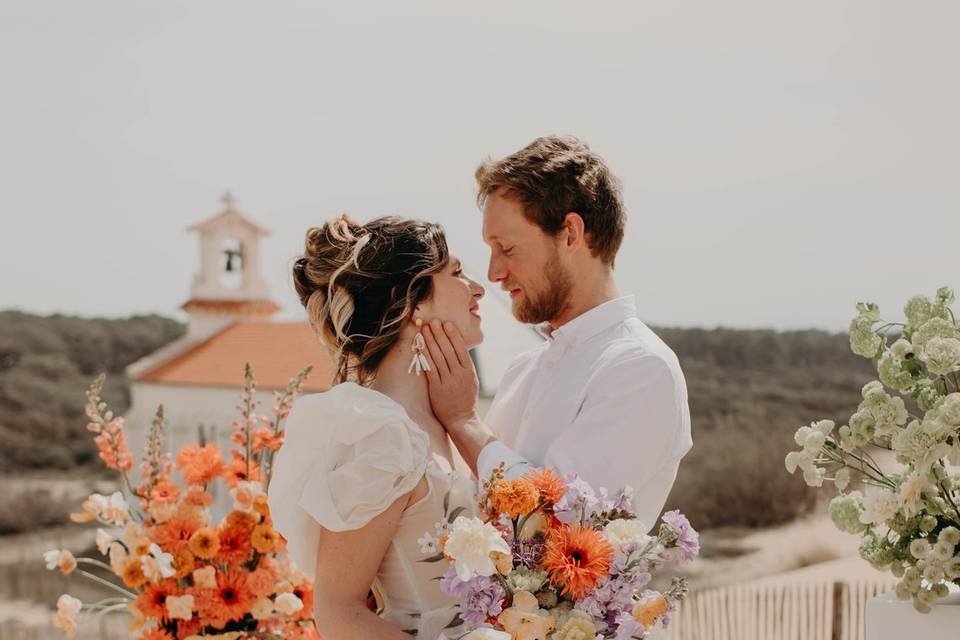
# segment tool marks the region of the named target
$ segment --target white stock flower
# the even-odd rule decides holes
[[[935,375],[946,375],[960,368],[960,340],[953,338],[947,338],[936,336],[927,341],[924,348],[918,356],[926,365],[928,370]]]
[[[882,524],[896,515],[898,506],[898,500],[896,495],[888,489],[870,485],[865,490],[863,501],[863,505],[864,509],[860,516],[860,521],[865,524]]]
[[[460,515],[454,522],[444,548],[445,553],[454,559],[455,569],[460,580],[467,581],[476,576],[491,576],[497,571],[491,556],[492,552],[511,553],[510,549],[498,530],[491,523],[484,523],[477,518],[469,518]]]
[[[284,615],[292,615],[303,608],[303,603],[294,593],[288,592],[287,593],[283,593],[276,597],[275,603],[275,607],[278,612]]]

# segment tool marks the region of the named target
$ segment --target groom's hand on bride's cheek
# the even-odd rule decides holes
[[[442,323],[438,320],[433,320],[424,326],[423,335],[431,363],[431,370],[427,372],[428,385],[431,402],[435,415],[447,427],[453,427],[474,417],[477,412],[477,400],[479,384],[476,372],[461,333],[453,323]]]

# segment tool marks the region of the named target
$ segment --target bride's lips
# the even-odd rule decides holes
[[[472,305],[469,310],[471,314],[478,318],[480,318],[481,317],[479,313],[479,305]]]

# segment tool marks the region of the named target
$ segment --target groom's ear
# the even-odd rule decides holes
[[[568,249],[572,251],[586,244],[585,233],[585,226],[582,218],[577,212],[571,212],[566,214],[561,230],[564,246]]]

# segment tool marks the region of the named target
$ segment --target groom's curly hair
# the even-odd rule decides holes
[[[623,239],[626,217],[620,182],[601,157],[592,151],[586,143],[573,136],[549,136],[538,138],[521,150],[500,160],[487,160],[479,166],[475,174],[478,187],[478,203],[482,208],[489,196],[502,188],[508,197],[516,198],[523,205],[525,217],[551,236],[558,234],[568,213],[578,213],[583,220],[589,248],[593,254],[612,266]]]
[[[295,262],[293,268],[294,286],[314,328],[322,341],[334,354],[336,369],[334,384],[351,379],[365,385],[373,380],[384,357],[396,343],[403,328],[416,307],[433,295],[432,274],[439,272],[449,263],[449,252],[443,229],[437,224],[397,217],[382,217],[362,225],[344,214],[306,232],[304,253]]]

